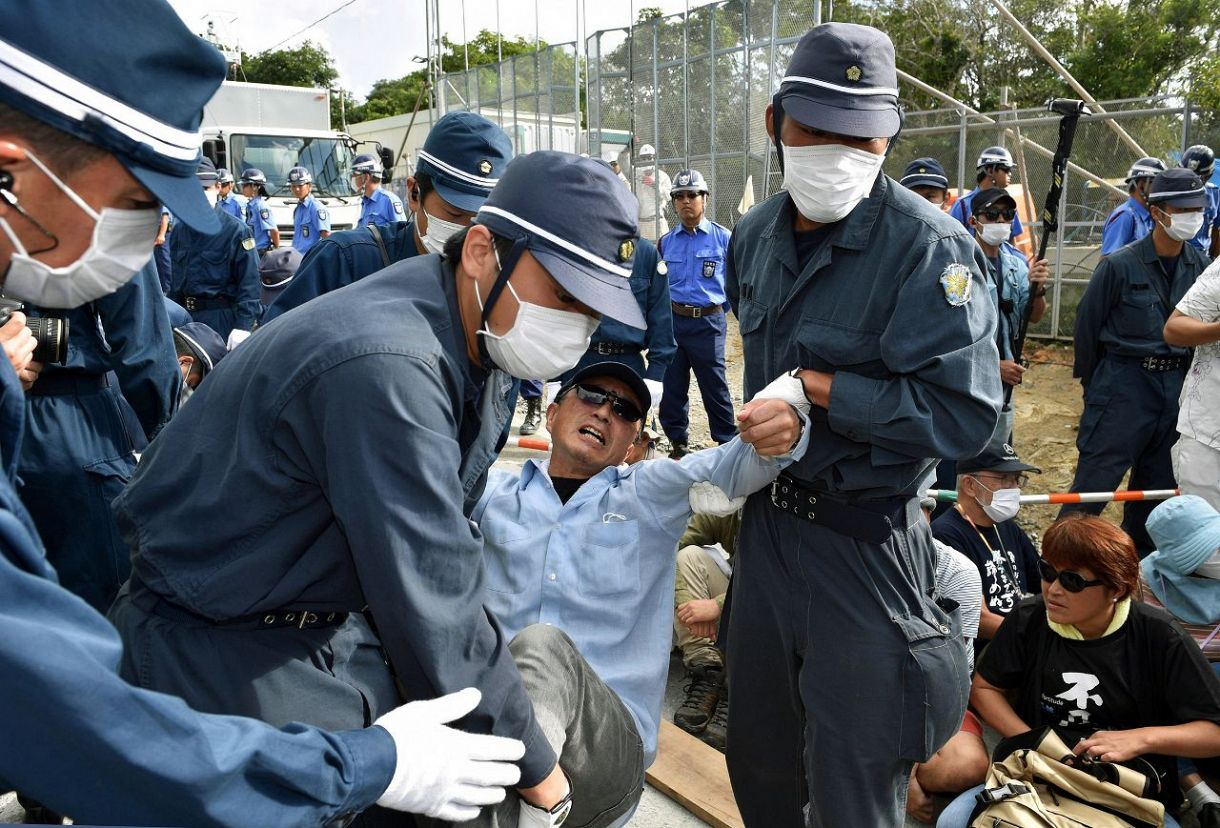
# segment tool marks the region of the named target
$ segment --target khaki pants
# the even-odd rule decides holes
[[[1193,494],[1203,498],[1214,508],[1220,511],[1220,451],[1183,434],[1171,450],[1171,459],[1176,479],[1182,494]]]
[[[688,546],[680,550],[677,558],[675,596],[675,608],[688,601],[698,599],[714,599],[724,595],[728,588],[728,579],[709,557],[709,553],[699,546]],[[684,625],[678,622],[675,615],[675,630],[684,665],[688,668],[696,666],[709,666],[723,667],[723,657],[710,639],[692,635]]]

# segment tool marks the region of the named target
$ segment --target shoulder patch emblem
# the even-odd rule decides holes
[[[394,203],[394,209],[395,213],[399,214],[403,214],[403,206],[401,202],[396,200]]]
[[[667,261],[660,259],[657,263],[656,270],[658,274],[663,276],[667,275],[668,271]]]
[[[703,277],[710,278],[715,276],[717,262],[711,259],[707,259],[703,261],[702,272]]]
[[[318,209],[317,214],[318,218],[322,221],[327,221],[329,217],[328,215],[328,211],[324,209]]]
[[[635,250],[634,239],[626,239],[621,242],[618,248],[617,255],[620,262],[627,262],[633,257]]]
[[[262,208],[259,212],[260,217],[265,220],[269,220],[270,216],[270,212],[268,208]]]
[[[243,248],[247,250],[253,250],[255,247],[255,242],[253,238],[245,238],[242,242]]]
[[[940,283],[944,291],[946,299],[951,306],[958,307],[967,304],[971,297],[971,278],[969,270],[965,265],[958,263],[953,263],[946,266],[939,278]]]

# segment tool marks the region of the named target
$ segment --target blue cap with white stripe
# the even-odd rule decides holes
[[[901,124],[894,48],[889,36],[874,27],[845,23],[827,23],[815,27],[805,34],[796,46],[779,90],[785,115],[807,126],[842,135],[863,138],[889,138],[897,134]]]
[[[200,158],[202,109],[225,78],[226,62],[216,48],[191,32],[165,0],[144,0],[137,14],[117,14],[114,5],[90,0],[6,0],[0,4],[0,101],[30,116],[110,153],[181,221],[202,232],[213,232],[220,226],[214,210],[209,206],[195,177]]]
[[[633,255],[638,234],[638,202],[604,162],[558,151],[538,151],[514,158],[473,221],[485,226],[495,234],[519,242],[515,247],[528,250],[550,275],[577,299],[596,311],[635,328],[645,329],[645,321],[630,285]],[[501,262],[511,272],[512,261]],[[495,300],[489,293],[488,306]]]
[[[910,190],[916,187],[930,187],[942,189],[947,189],[949,183],[942,166],[936,159],[929,157],[915,159],[907,166],[899,183]]]
[[[1151,184],[1147,198],[1148,204],[1163,205],[1186,209],[1205,208],[1208,203],[1204,182],[1196,173],[1188,169],[1174,168],[1158,173]]]
[[[503,129],[487,119],[475,113],[460,111],[447,114],[434,125],[419,152],[415,171],[427,173],[440,196],[453,207],[468,212],[477,212],[486,200],[513,156],[512,144]]]

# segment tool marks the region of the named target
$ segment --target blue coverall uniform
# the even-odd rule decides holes
[[[396,195],[379,186],[370,196],[361,196],[361,211],[357,226],[392,224],[407,219],[401,199]]]
[[[401,222],[372,228],[362,226],[332,234],[315,245],[304,258],[293,279],[278,295],[272,305],[266,308],[262,322],[266,324],[286,312],[312,299],[361,279],[395,262],[419,255],[416,245],[413,222]]]
[[[1113,253],[1099,263],[1078,305],[1076,314],[1074,375],[1082,380],[1085,404],[1077,436],[1079,459],[1071,491],[1115,491],[1130,468],[1130,490],[1174,488],[1175,482],[1169,449],[1176,442],[1180,392],[1190,361],[1190,350],[1165,343],[1162,330],[1175,306],[1208,264],[1207,257],[1190,244],[1185,244],[1172,273],[1167,272],[1154,247],[1154,237],[1150,235]],[[1142,557],[1155,548],[1143,525],[1156,502],[1126,502],[1122,527],[1133,539]],[[1061,515],[1075,510],[1099,515],[1105,504],[1075,504],[1063,507]]]
[[[0,365],[0,452],[4,465],[0,480],[0,625],[10,633],[0,638],[0,683],[4,744],[0,751],[0,788],[20,790],[57,811],[73,814],[78,823],[223,826],[244,825],[280,826],[339,825],[374,802],[388,785],[397,761],[393,740],[380,728],[330,734],[300,724],[278,731],[254,721],[198,714],[180,699],[132,687],[116,675],[122,651],[119,636],[102,615],[59,586],[32,522],[14,489],[27,404],[16,375],[6,359]]]
[[[677,348],[675,356],[666,373],[659,417],[664,432],[673,443],[687,443],[689,439],[689,382],[692,369],[698,383],[712,438],[719,443],[729,442],[736,434],[733,406],[725,374],[725,344],[727,332],[725,283],[725,256],[731,232],[705,217],[692,232],[681,224],[664,235],[657,245],[667,265],[671,300],[673,304],[673,330]]]
[[[128,285],[85,306],[66,311],[30,309],[33,315],[66,317],[69,323],[68,364],[46,366],[27,394],[26,432],[19,464],[20,492],[46,546],[49,562],[57,569],[64,586],[104,613],[130,571],[130,552],[117,531],[110,507],[137,467],[134,452],[141,452],[175,411],[181,381],[168,315],[151,260]]]
[[[246,222],[249,227],[255,242],[255,249],[261,254],[273,249],[271,233],[276,227],[271,211],[262,196],[257,196],[248,200]]]
[[[295,206],[293,215],[294,233],[292,244],[293,248],[305,255],[321,238],[321,232],[330,233],[330,220],[328,210],[309,194]]]
[[[168,296],[186,308],[194,320],[210,325],[223,339],[235,328],[251,331],[262,315],[258,261],[249,227],[225,213],[220,213],[221,229],[216,234],[205,235],[185,225],[176,229],[172,250],[174,277]]]
[[[1145,237],[1152,232],[1154,222],[1147,208],[1133,197],[1129,197],[1127,201],[1115,208],[1107,219],[1103,229],[1101,255],[1105,256],[1130,243]]]
[[[179,695],[199,711],[247,714],[277,724],[300,720],[332,729],[365,726],[399,703],[399,686],[410,699],[430,698],[471,685],[483,689],[482,703],[464,722],[472,729],[523,739],[522,786],[536,785],[554,767],[555,755],[539,728],[498,624],[482,608],[482,542],[467,516],[478,499],[510,413],[506,400],[515,385],[506,373],[478,369],[469,362],[452,267],[436,255],[398,263],[348,289],[331,293],[268,325],[220,363],[145,454],[131,484],[114,504],[121,531],[133,550],[133,576],[109,613],[128,647],[122,675],[147,687]],[[201,534],[197,517],[225,514]]]
[[[744,509],[734,572],[728,667],[733,696],[728,735],[728,769],[746,825],[804,827],[802,807],[811,800],[811,825],[886,826],[902,824],[901,799],[913,762],[925,761],[958,730],[966,705],[969,683],[964,644],[934,597],[934,550],[916,495],[939,457],[973,457],[992,436],[1001,402],[995,308],[988,296],[983,253],[960,225],[882,174],[866,199],[842,220],[796,238],[794,205],[784,191],[751,209],[736,227],[729,247],[727,288],[743,334],[746,400],[778,376],[797,367],[834,373],[828,409],[812,407],[809,449],[771,488],[750,497]]]

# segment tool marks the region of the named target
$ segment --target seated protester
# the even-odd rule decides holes
[[[1004,739],[1034,729],[1051,726],[1075,754],[1118,763],[1144,756],[1162,778],[1160,798],[1170,809],[1181,802],[1173,756],[1200,758],[1220,755],[1220,683],[1194,643],[1167,614],[1132,599],[1139,587],[1139,561],[1132,538],[1113,525],[1095,516],[1074,515],[1058,520],[1045,534],[1039,567],[1043,594],[1026,599],[1003,623],[991,644],[978,659],[970,703]],[[939,818],[939,828],[960,828],[967,825],[980,785],[955,799]],[[1178,822],[1167,813],[1164,825],[1177,828]]]
[[[983,581],[982,605],[975,649],[976,656],[994,635],[1004,617],[1012,611],[1023,597],[1038,592],[1037,553],[1027,535],[1013,519],[1018,514],[1020,490],[1028,481],[1026,472],[1040,473],[1040,469],[1022,462],[1009,444],[992,445],[974,458],[958,463],[957,505],[932,521],[933,537],[964,554],[975,563]]]
[[[646,384],[630,367],[610,361],[586,367],[567,381],[545,413],[554,448],[546,461],[527,460],[519,474],[492,468],[485,491],[471,514],[484,535],[485,607],[499,620],[540,725],[571,785],[570,825],[608,826],[633,811],[641,795],[645,770],[655,757],[672,631],[671,613],[676,544],[691,516],[690,487],[707,480],[735,498],[767,486],[787,464],[802,456],[807,442],[794,409],[782,400],[755,400],[738,414],[740,435],[724,445],[673,461],[663,459],[620,465],[639,429],[650,396]],[[510,794],[503,804],[486,810],[474,826],[552,825],[551,816]]]
[[[740,509],[726,515],[695,512],[678,544],[674,600],[675,608],[675,631],[684,666],[688,672],[684,701],[674,714],[674,723],[691,734],[702,735],[703,740],[722,751],[726,748],[727,690],[723,684],[724,656],[715,643],[732,570],[731,566],[741,519]]]
[[[214,368],[227,352],[226,344],[215,331],[204,323],[191,322],[174,329],[173,336],[178,362],[182,376],[183,384],[179,398],[180,407],[199,386],[202,381]]]
[[[915,764],[909,781],[906,811],[914,819],[931,825],[935,814],[934,794],[957,794],[984,781],[990,761],[983,739],[982,723],[972,711],[967,710],[960,730],[926,762]],[[934,538],[933,543],[936,554],[936,588],[939,596],[958,605],[951,613],[960,626],[963,638],[966,642],[969,666],[973,668],[973,642],[977,635],[981,602],[981,579],[974,562],[961,553]],[[920,502],[926,519],[930,519],[936,502],[931,498],[925,498]]]
[[[288,248],[279,248],[268,253],[260,262],[259,271],[261,285],[260,302],[264,308],[268,308],[293,280],[302,261],[303,254],[293,246]],[[266,316],[263,323],[270,320]]]

